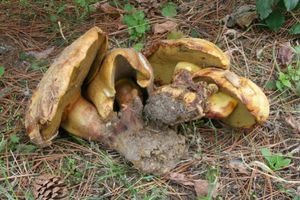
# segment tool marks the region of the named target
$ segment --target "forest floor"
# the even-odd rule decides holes
[[[287,18],[286,24],[276,33],[262,26],[260,21],[254,21],[246,30],[236,26],[229,28],[222,23],[222,19],[244,4],[256,5],[254,1],[228,1],[224,0],[206,1],[202,0],[174,1],[178,13],[172,18],[165,18],[161,13],[162,7],[167,1],[155,0],[151,1],[128,1],[139,10],[144,10],[151,27],[141,41],[146,49],[151,43],[169,37],[171,29],[162,34],[152,29],[155,24],[172,21],[177,25],[173,34],[197,37],[209,40],[217,45],[231,56],[231,69],[239,75],[249,78],[263,89],[270,102],[270,116],[267,122],[249,129],[230,129],[217,121],[200,120],[181,125],[180,132],[187,138],[189,150],[187,156],[169,173],[163,176],[143,174],[136,169],[115,151],[105,149],[101,144],[82,140],[68,135],[62,130],[51,146],[43,149],[38,148],[30,142],[24,127],[24,116],[28,102],[35,88],[52,61],[67,45],[91,27],[98,26],[109,34],[110,47],[131,47],[134,43],[129,40],[128,28],[122,22],[124,1],[111,1],[120,6],[119,10],[107,10],[102,5],[108,1],[101,1],[98,5],[96,0],[58,1],[13,0],[9,1],[2,0],[0,4],[0,64],[5,70],[0,82],[0,199],[33,199],[32,186],[34,179],[41,174],[51,174],[63,177],[68,187],[70,199],[206,199],[210,196],[217,199],[300,199],[300,134],[291,127],[299,119],[300,107],[300,98],[293,91],[287,90],[280,91],[268,84],[278,79],[278,66],[284,71],[285,67],[278,64],[278,50],[289,41],[292,46],[299,45],[300,39],[288,34],[287,29],[295,22],[295,18]],[[289,164],[277,170],[268,171],[266,167],[268,163],[260,151],[265,147],[281,158],[287,158],[291,160]],[[202,191],[208,193],[206,197],[199,197]],[[207,180],[209,185],[201,184]],[[91,5],[95,8],[90,10]]]

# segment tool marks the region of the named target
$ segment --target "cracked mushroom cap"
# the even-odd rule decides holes
[[[142,88],[146,88],[150,92],[152,86],[153,80],[153,74],[151,66],[143,55],[133,49],[125,48],[121,48],[113,50],[106,55],[99,71],[92,82],[88,85],[87,96],[93,103],[96,107],[99,113],[103,120],[107,119],[113,113],[113,108],[115,99],[116,89],[116,82],[124,78],[133,80],[135,82]]]
[[[161,84],[167,84],[171,82],[175,66],[180,62],[185,62],[185,64],[191,63],[191,65],[197,66],[202,68],[205,67],[215,67],[225,69],[229,69],[230,61],[227,55],[219,48],[214,44],[208,41],[203,39],[193,38],[181,38],[183,39],[169,40],[163,40],[156,44],[151,47],[149,51],[145,53],[145,54],[153,68],[155,80]]]
[[[228,117],[224,118],[223,121],[227,124],[234,127],[248,128],[257,123],[261,124],[266,121],[269,115],[269,103],[267,97],[259,87],[249,79],[243,77],[239,77],[231,71],[214,68],[207,68],[196,72],[193,76],[193,81],[206,81],[210,83],[215,83],[219,88],[219,92],[223,93],[232,97],[237,101],[237,105]]]
[[[51,144],[51,140],[56,136],[62,119],[65,108],[69,107],[81,97],[81,87],[87,75],[96,56],[103,54],[107,47],[107,36],[101,29],[94,27],[89,30],[69,46],[65,48],[44,75],[38,86],[32,96],[25,118],[25,123],[26,131],[33,143],[34,143],[40,146],[46,146]],[[102,61],[98,57],[97,61]]]

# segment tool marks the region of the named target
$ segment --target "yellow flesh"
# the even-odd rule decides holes
[[[237,100],[236,100],[230,96],[222,92],[218,92],[209,97],[208,102],[208,112],[207,110],[206,116],[210,118],[224,118],[231,114],[235,108],[237,104]]]
[[[105,126],[100,117],[95,107],[90,103],[86,100],[80,96],[77,100],[71,107],[67,108],[66,108],[61,125],[65,130],[72,134],[88,140],[99,140],[104,133],[105,131]]]
[[[184,69],[188,71],[193,73],[198,71],[202,69],[202,68],[197,65],[193,64],[194,63],[184,62],[178,62],[175,67],[174,72],[174,74],[181,69]]]
[[[185,38],[177,40],[170,40],[162,41],[162,43],[159,47],[153,54],[148,57],[148,59],[153,68],[155,80],[162,84],[167,84],[171,82],[173,73],[175,67],[178,62],[188,62],[202,67],[211,67],[211,66],[219,68],[228,69],[229,67],[229,58],[217,46],[210,42],[205,40],[193,38]]]
[[[224,122],[229,125],[234,127],[241,128],[249,128],[256,123],[255,117],[251,114],[243,103],[239,101],[237,106],[233,112],[227,118],[223,119]]]

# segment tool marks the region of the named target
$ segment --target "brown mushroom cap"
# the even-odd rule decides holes
[[[206,40],[194,38],[182,38],[184,39],[170,40],[163,40],[151,47],[149,51],[145,53],[145,54],[153,68],[155,80],[162,84],[167,84],[171,82],[173,73],[175,67],[178,62],[186,62],[191,63],[200,67],[215,67],[224,69],[228,69],[230,64],[230,60],[226,54],[214,44]]]
[[[87,75],[94,60],[97,54],[103,54],[107,46],[107,36],[101,29],[94,27],[72,43],[71,45],[64,49],[60,55],[49,68],[47,72],[45,73],[36,90],[32,96],[25,119],[26,132],[34,143],[41,146],[50,145],[52,140],[57,134],[65,107],[70,106],[70,104],[75,103],[81,95],[80,93],[82,84]]]
[[[151,66],[143,55],[133,49],[125,49],[118,48],[113,50],[107,54],[99,71],[92,82],[88,85],[87,96],[93,103],[96,107],[102,119],[107,119],[113,112],[113,106],[116,92],[115,87],[115,83],[119,80],[123,78],[130,78],[134,79],[139,86],[143,88],[151,88],[153,80],[153,74]]]
[[[224,122],[234,127],[240,127],[247,128],[252,126],[257,122],[262,123],[268,119],[269,113],[269,103],[267,98],[261,89],[254,83],[250,80],[246,78],[238,76],[232,72],[225,70],[214,68],[207,68],[196,72],[193,76],[193,81],[206,81],[210,83],[215,83],[219,87],[220,91],[238,100],[238,105],[230,115],[224,119]]]

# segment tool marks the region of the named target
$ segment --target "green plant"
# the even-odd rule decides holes
[[[77,16],[79,16],[79,19],[83,19],[89,15],[90,15],[91,10],[92,12],[90,5],[88,4],[90,4],[88,0],[74,0],[75,4],[76,4],[75,9]]]
[[[297,56],[296,64],[294,65],[291,64],[287,66],[287,70],[285,73],[278,69],[279,73],[278,79],[276,81],[276,87],[281,91],[283,91],[285,89],[289,89],[293,91],[300,96],[300,45],[294,48]]]
[[[166,17],[173,17],[177,15],[177,9],[175,4],[171,2],[168,2],[170,3],[165,4],[162,9],[162,15]]]
[[[0,66],[0,79],[2,77],[5,71],[5,68],[2,66]]]
[[[285,21],[285,13],[289,11],[290,15],[296,19],[297,23],[292,26],[289,31],[290,34],[299,34],[300,32],[300,20],[296,17],[292,11],[292,10],[296,9],[300,7],[300,3],[299,0],[256,0],[256,8],[257,12],[259,15],[260,19],[264,21],[269,28],[274,31],[278,31]]]
[[[291,163],[291,159],[285,158],[281,153],[277,153],[275,154],[270,151],[271,150],[267,148],[263,148],[262,147],[261,152],[267,162],[268,166],[273,170],[276,171],[286,167]]]
[[[144,12],[140,10],[136,10],[133,5],[127,4],[126,4],[124,8],[124,10],[128,13],[123,16],[123,21],[128,27],[128,31],[130,35],[130,39],[134,41],[136,41],[140,40],[144,38],[146,32],[150,30],[150,28],[149,21],[146,19],[145,14]]]
[[[206,178],[208,181],[209,182],[208,193],[206,197],[201,197],[197,200],[211,200],[213,199],[213,195],[215,190],[217,186],[218,176],[220,175],[220,171],[219,168],[217,168],[213,166],[211,168],[210,166],[206,174]]]
[[[145,44],[139,42],[137,43],[134,45],[133,44],[133,48],[137,51],[141,51],[143,49],[144,45]]]

